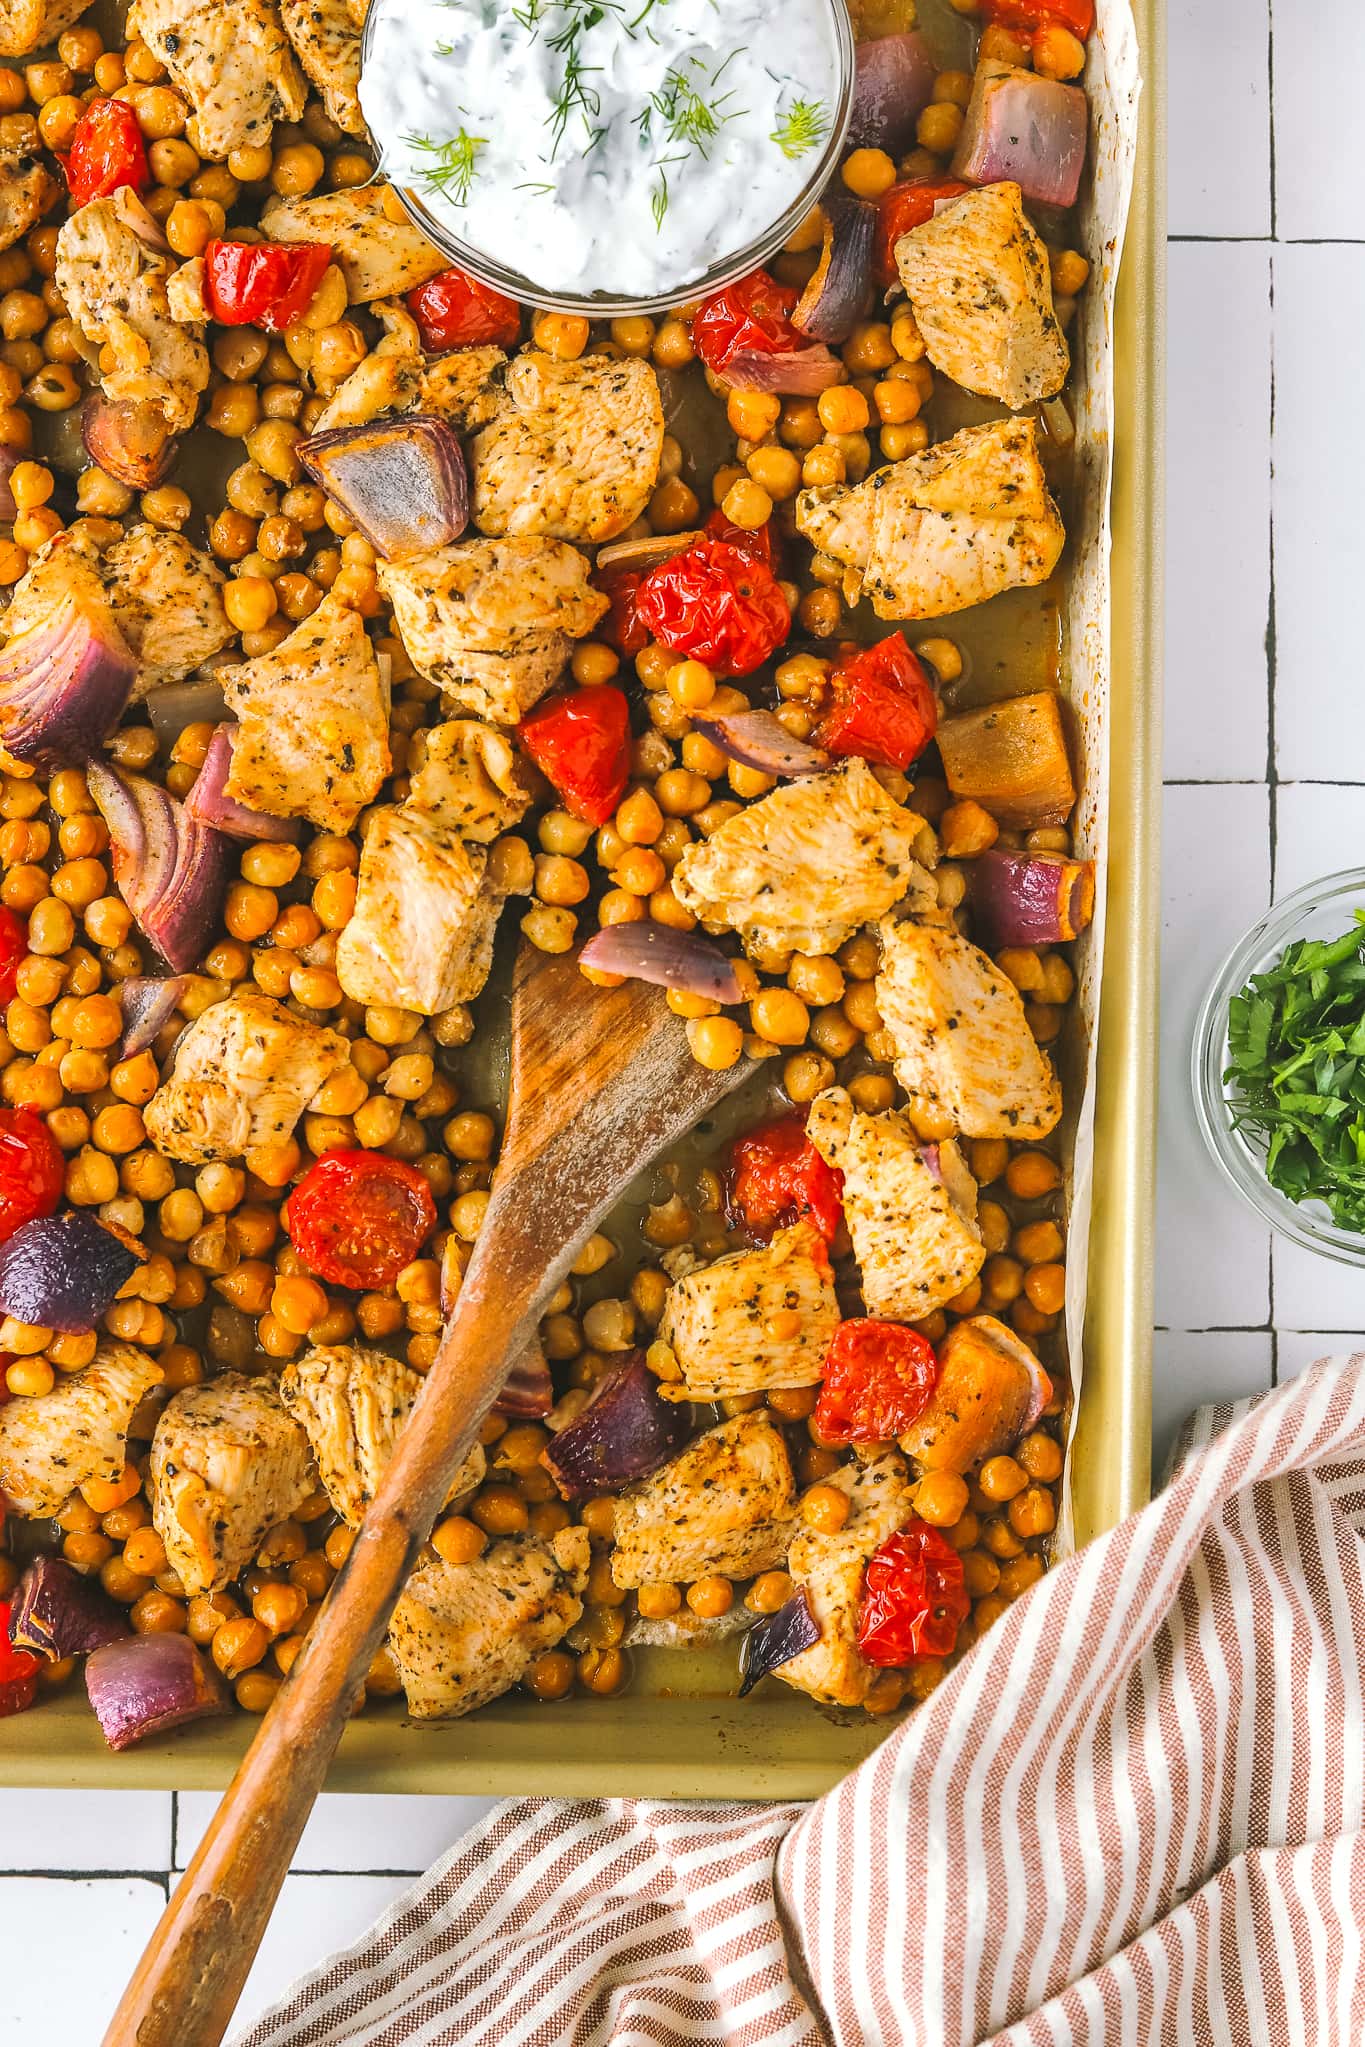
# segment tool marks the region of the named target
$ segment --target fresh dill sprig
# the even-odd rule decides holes
[[[468,201],[471,182],[477,170],[476,155],[487,143],[488,138],[470,135],[462,126],[456,135],[443,142],[425,136],[409,135],[405,139],[414,149],[430,155],[433,160],[430,166],[423,168],[416,174],[429,189],[453,200],[456,205],[464,205]]]
[[[798,159],[822,142],[829,131],[829,113],[824,104],[818,101],[797,98],[780,118],[778,125],[771,133],[769,138],[777,144],[788,158]]]
[[[661,232],[670,202],[670,195],[667,172],[669,166],[686,161],[685,152],[656,160],[652,167],[657,175],[657,180],[651,192],[651,210],[657,232]]]
[[[681,66],[672,66],[636,118],[642,142],[647,145],[652,141],[656,117],[665,140],[683,144],[707,157],[709,147],[724,124],[746,110],[732,108],[733,91],[715,95],[714,89],[727,65],[740,53],[736,49],[709,76],[700,81]],[[692,57],[690,64],[700,70],[700,60]]]

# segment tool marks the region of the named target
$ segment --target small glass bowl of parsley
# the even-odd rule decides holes
[[[1365,1265],[1365,870],[1355,868],[1313,883],[1276,904],[1230,953],[1212,984],[1199,1015],[1193,1042],[1192,1081],[1197,1116],[1209,1150],[1236,1187],[1271,1225],[1296,1243],[1345,1263]]]

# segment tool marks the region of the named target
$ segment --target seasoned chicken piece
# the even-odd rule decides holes
[[[1051,1383],[1031,1349],[1016,1333],[991,1315],[978,1315],[954,1324],[939,1349],[940,1374],[933,1394],[900,1445],[924,1470],[963,1473],[1013,1445],[1053,1397]]]
[[[368,12],[369,0],[346,0],[347,9],[352,21],[357,28],[363,30]]]
[[[285,1408],[305,1430],[324,1489],[334,1509],[350,1527],[359,1527],[425,1381],[402,1361],[378,1350],[347,1344],[333,1347],[315,1347],[285,1365],[278,1389]],[[470,1492],[482,1482],[487,1463],[482,1445],[473,1445],[451,1487],[448,1500]]]
[[[347,1039],[301,1018],[274,999],[249,989],[210,1006],[187,1027],[176,1045],[170,1076],[147,1103],[143,1113],[148,1136],[165,1156],[194,1164],[240,1157],[264,1145],[283,1142],[291,1136],[300,1114],[328,1079],[349,1061]]]
[[[388,330],[371,354],[336,389],[316,422],[315,434],[342,425],[363,425],[384,414],[414,411],[444,417],[462,434],[474,431],[494,415],[502,404],[501,375],[507,360],[503,350],[492,346],[459,348],[429,362],[423,357],[416,322],[398,302],[378,302],[370,307]]]
[[[55,282],[73,322],[100,360],[111,359],[113,368],[100,370],[101,387],[111,400],[144,403],[156,408],[170,434],[192,426],[211,368],[200,327],[175,320],[167,299],[167,281],[175,267],[160,229],[130,188],[124,186],[109,197],[91,201],[66,218],[57,237]]]
[[[381,182],[297,199],[275,198],[264,208],[260,224],[267,238],[281,243],[320,242],[329,244],[344,275],[351,304],[398,297],[448,266],[446,258],[412,223],[391,187]]]
[[[466,709],[501,724],[512,725],[557,681],[576,639],[588,633],[609,607],[609,599],[590,585],[588,560],[565,542],[546,538],[516,537],[465,542],[377,567],[381,589],[390,602],[401,639],[416,669]]]
[[[223,602],[224,578],[212,558],[176,533],[137,524],[105,552],[103,562],[117,622],[140,665],[134,700],[161,684],[182,681],[235,636]]]
[[[226,789],[230,798],[273,815],[305,817],[324,831],[348,833],[362,810],[377,795],[392,765],[388,738],[389,694],[361,617],[330,591],[315,611],[271,651],[218,674],[226,702],[238,719]]]
[[[1046,1136],[1058,1122],[1062,1108],[1061,1091],[1052,1066],[1029,1030],[1020,994],[987,955],[953,930],[907,922],[882,925],[882,958],[875,995],[883,1024],[896,1043],[895,1073],[906,1090],[944,1108],[965,1135],[976,1138],[1007,1137],[1029,1140]]]
[[[162,1413],[153,1438],[147,1485],[154,1526],[188,1596],[220,1590],[252,1561],[269,1529],[289,1517],[319,1489],[306,1431],[287,1413],[274,1382],[226,1371],[207,1383],[191,1386],[172,1397]]]
[[[27,56],[45,45],[55,43],[60,34],[74,23],[92,0],[0,0],[0,57],[9,58]]]
[[[1069,348],[1055,314],[1047,251],[1024,211],[1019,185],[1004,181],[970,191],[903,236],[895,245],[895,260],[930,361],[960,387],[1017,409],[1058,393],[1070,368]]]
[[[640,358],[561,361],[535,352],[519,355],[507,373],[504,406],[496,419],[477,436],[470,451],[472,521],[489,535],[530,534],[591,543],[612,540],[642,515],[656,483],[665,428],[656,372]]]
[[[801,491],[796,508],[797,529],[823,553],[848,566],[843,588],[849,604],[867,595],[877,616],[886,619],[932,618],[965,609],[1010,588],[1043,583],[1058,563],[1065,537],[1060,515],[1047,489],[1039,455],[1037,420],[1021,417],[968,428],[921,453],[884,466],[855,486],[834,485]]]
[[[411,755],[409,803],[424,809],[465,840],[487,843],[514,827],[529,806],[531,795],[521,782],[517,756],[505,733],[474,719],[449,720],[414,737],[423,741],[423,752]]]
[[[124,1473],[128,1424],[147,1392],[162,1381],[162,1369],[149,1355],[129,1344],[102,1341],[89,1365],[76,1374],[61,1377],[48,1395],[13,1397],[0,1408],[0,1503],[22,1516],[39,1519],[56,1513],[73,1490],[93,1480],[112,1483]]]
[[[0,147],[0,251],[8,249],[34,226],[57,197],[61,189],[51,174],[41,156],[26,149],[11,145]],[[3,50],[3,35],[0,31],[0,54],[9,54]]]
[[[976,1184],[952,1141],[922,1147],[905,1113],[896,1110],[869,1116],[855,1110],[846,1091],[836,1087],[817,1095],[808,1113],[807,1134],[819,1155],[844,1176],[841,1199],[860,1273],[862,1295],[869,1315],[902,1321],[919,1321],[962,1291],[979,1272],[987,1256],[976,1223]]]
[[[336,973],[347,996],[370,1005],[389,1005],[431,1016],[480,994],[490,972],[494,934],[505,895],[487,876],[487,853],[482,845],[469,844],[419,805],[407,802],[375,810],[366,828],[354,912],[341,933],[336,950]]]
[[[617,1497],[614,1513],[615,1547],[611,1554],[612,1576],[621,1587],[673,1582],[689,1583],[712,1573],[742,1579],[780,1566],[796,1526],[796,1491],[785,1436],[763,1409],[734,1416],[701,1434],[660,1470]]]
[[[866,1563],[884,1541],[911,1518],[914,1491],[901,1456],[888,1451],[865,1462],[839,1468],[824,1481],[849,1495],[850,1517],[838,1533],[823,1533],[801,1526],[790,1546],[786,1567],[799,1591],[804,1591],[811,1613],[820,1629],[820,1640],[776,1669],[773,1674],[825,1704],[860,1706],[881,1670],[864,1659],[857,1647],[859,1612]]]
[[[422,1566],[409,1579],[391,1618],[388,1643],[404,1685],[409,1714],[419,1720],[454,1718],[478,1708],[519,1682],[535,1655],[559,1642],[581,1616],[590,1557],[588,1530],[576,1525],[559,1531],[547,1543],[533,1537],[505,1538],[473,1562],[454,1566],[439,1560]]]
[[[202,156],[219,160],[235,150],[269,144],[275,121],[297,121],[305,106],[308,90],[271,0],[133,0],[127,19],[128,34],[145,42],[194,110],[191,138]]]
[[[346,0],[280,0],[281,22],[303,70],[319,94],[328,118],[349,135],[364,138],[368,132],[358,100],[362,30],[353,22]]]
[[[854,757],[829,774],[788,782],[726,821],[706,839],[692,842],[674,870],[673,887],[680,901],[712,928],[734,929],[752,950],[794,950],[807,956],[831,953],[864,923],[874,920],[908,894],[911,909],[928,909],[937,900],[932,878],[912,855],[927,827],[917,815],[892,800],[863,759]]]
[[[684,1382],[661,1384],[664,1397],[708,1401],[768,1388],[794,1388],[818,1383],[840,1315],[823,1238],[807,1221],[776,1232],[769,1245],[729,1254],[674,1282],[666,1297],[658,1332],[659,1340],[672,1347],[684,1372]]]

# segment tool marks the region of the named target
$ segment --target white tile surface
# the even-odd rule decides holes
[[[487,1813],[494,1801],[477,1798],[330,1794],[320,1798],[296,1852],[293,1865],[296,1870],[313,1872],[391,1871],[418,1875]],[[177,1802],[176,1867],[183,1868],[193,1853],[215,1809],[218,1800],[210,1793],[181,1793]]]
[[[165,1872],[170,1862],[172,1798],[170,1793],[14,1790],[0,1788],[0,1870]]]
[[[1224,1404],[1271,1388],[1273,1376],[1273,1345],[1270,1331],[1224,1330],[1189,1331],[1157,1329],[1154,1350],[1153,1429],[1153,1482],[1160,1484],[1172,1444],[1193,1403],[1192,1390],[1200,1404]]]
[[[1166,11],[1168,28],[1169,230],[1172,236],[1229,237],[1266,236],[1271,226],[1269,95],[1270,0],[1170,0]],[[1318,65],[1304,65],[1305,75],[1322,84]],[[1314,7],[1315,32],[1324,10]],[[1324,27],[1322,49],[1331,48]],[[1340,0],[1348,8],[1355,0]]]
[[[1323,1358],[1352,1354],[1359,1348],[1365,1348],[1365,1339],[1348,1337],[1339,1332],[1321,1332],[1281,1329],[1277,1338],[1277,1378],[1279,1382],[1298,1375]]]
[[[10,1877],[0,1884],[0,1906],[4,1929],[4,1957],[0,1972],[0,2038],[7,2046],[44,2041],[55,2047],[92,2047],[100,2039],[136,1956],[152,1931],[165,1905],[162,1883],[146,1878],[63,1880]]]
[[[1360,240],[1365,237],[1359,179],[1357,118],[1337,122],[1325,117],[1324,64],[1337,77],[1358,77],[1365,66],[1365,12],[1356,0],[1312,0],[1311,10],[1300,0],[1276,0],[1274,107],[1276,146],[1277,233],[1284,240],[1317,239]],[[1296,45],[1306,36],[1320,62],[1304,61]],[[1208,10],[1214,17],[1225,16],[1236,0],[1219,0]]]

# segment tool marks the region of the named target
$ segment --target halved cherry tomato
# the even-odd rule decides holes
[[[124,100],[99,97],[88,104],[76,123],[65,168],[72,199],[77,208],[126,186],[143,191],[150,182],[149,162],[143,136],[134,108]]]
[[[890,286],[897,282],[898,274],[894,253],[896,242],[911,229],[932,218],[936,204],[943,200],[964,195],[971,187],[954,179],[912,179],[892,185],[879,200],[874,253],[874,275],[879,285]]]
[[[316,243],[282,244],[211,240],[205,251],[205,296],[211,318],[220,325],[255,325],[268,332],[281,332],[303,317],[333,256],[332,245]]]
[[[62,1154],[45,1123],[35,1112],[25,1108],[0,1108],[0,1243],[5,1241],[30,1220],[54,1214],[64,1185],[64,1165]]]
[[[36,1676],[41,1660],[27,1651],[13,1648],[8,1637],[12,1603],[0,1600],[0,1718],[7,1717],[25,1709],[32,1704],[36,1689]]]
[[[936,732],[938,708],[932,685],[901,632],[896,633],[836,665],[829,678],[830,695],[812,737],[824,750],[840,756],[855,755],[872,762],[904,769],[924,751]]]
[[[728,519],[720,508],[715,508],[705,522],[704,532],[710,537],[733,547],[777,573],[777,548],[771,518],[755,529],[744,529]]]
[[[941,1657],[950,1654],[970,1607],[962,1560],[940,1532],[915,1516],[909,1522],[885,1541],[867,1562],[860,1606],[857,1645],[865,1660],[879,1666],[904,1666],[921,1657]]]
[[[592,582],[610,599],[611,609],[597,627],[598,634],[624,656],[633,657],[649,643],[649,631],[639,619],[635,600],[647,571],[623,567],[595,571]]]
[[[833,1241],[842,1220],[841,1193],[844,1175],[828,1165],[808,1138],[803,1117],[793,1115],[761,1127],[735,1140],[731,1148],[728,1172],[728,1210],[731,1221],[757,1237],[768,1239],[775,1229],[808,1216],[829,1243]]]
[[[939,1377],[939,1362],[927,1339],[899,1323],[869,1318],[844,1321],[835,1333],[825,1363],[824,1380],[813,1419],[822,1439],[832,1444],[889,1442],[900,1436],[918,1418],[930,1400]]]
[[[471,345],[492,344],[510,349],[521,338],[521,309],[517,302],[490,288],[458,267],[452,267],[425,281],[407,294],[406,303],[418,324],[424,349],[436,353]]]
[[[1030,31],[1049,24],[1060,24],[1084,42],[1092,34],[1095,23],[1095,0],[980,0],[980,12],[990,24]]]
[[[552,784],[571,813],[596,827],[611,818],[630,778],[629,706],[623,691],[610,683],[570,690],[546,699],[523,719],[518,731],[519,742]]]
[[[787,639],[791,625],[790,608],[770,569],[762,561],[725,542],[705,537],[683,552],[660,564],[646,577],[636,596],[637,615],[659,643],[681,656],[695,658],[720,675],[742,676],[753,672]]]
[[[14,998],[17,992],[17,970],[28,951],[27,938],[27,927],[7,908],[0,906],[0,1004],[6,1004]]]
[[[345,1150],[324,1154],[293,1189],[280,1213],[293,1245],[311,1272],[332,1284],[363,1290],[389,1286],[406,1264],[411,1263],[436,1224],[436,1208],[427,1180],[416,1168],[400,1160],[369,1150]]]
[[[705,366],[714,373],[720,372],[734,355],[741,352],[776,354],[790,353],[808,345],[807,338],[792,326],[789,316],[799,298],[797,290],[782,284],[761,269],[729,286],[705,301],[693,320],[691,332],[694,350]]]

